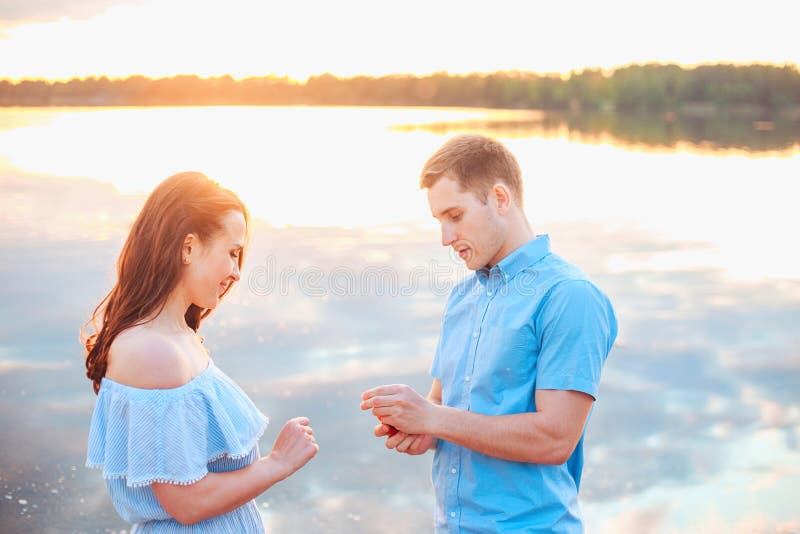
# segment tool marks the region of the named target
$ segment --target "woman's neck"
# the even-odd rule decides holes
[[[168,296],[162,310],[147,323],[151,326],[166,333],[186,333],[193,330],[187,324],[185,318],[185,314],[192,302],[186,296],[179,286]]]

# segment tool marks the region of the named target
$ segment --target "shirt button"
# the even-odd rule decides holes
[[[456,515],[457,514],[453,511],[451,511],[450,514],[450,516],[454,518]]]
[[[471,378],[470,376],[466,376],[465,379],[466,382],[468,382],[472,379]]]
[[[472,336],[473,338],[474,339],[478,337],[478,333],[479,332],[475,331]]]
[[[452,468],[451,471],[452,474],[456,474],[457,472],[458,471],[454,468]]]
[[[492,291],[487,291],[487,296],[492,296]]]

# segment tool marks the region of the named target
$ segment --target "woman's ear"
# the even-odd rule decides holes
[[[196,235],[189,233],[191,234],[187,234],[184,240],[181,251],[181,262],[184,264],[188,264],[191,262],[194,252],[196,254],[198,239]]]

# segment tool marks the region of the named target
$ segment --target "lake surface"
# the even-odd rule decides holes
[[[476,130],[501,138],[518,157],[524,173],[526,210],[536,233],[549,233],[555,251],[581,266],[612,297],[621,333],[604,369],[599,398],[587,430],[581,501],[588,532],[800,532],[800,333],[800,261],[797,232],[800,228],[800,144],[784,128],[778,141],[764,125],[731,125],[736,140],[714,138],[725,127],[694,128],[684,137],[626,134],[623,127],[587,131],[572,122],[547,120],[532,112],[449,109],[383,108],[209,107],[205,108],[0,108],[0,529],[4,532],[118,532],[128,527],[116,514],[99,472],[84,468],[88,427],[95,397],[85,373],[77,333],[113,282],[114,263],[129,226],[152,187],[178,170],[200,170],[239,193],[254,215],[251,246],[240,285],[200,328],[216,364],[236,380],[273,422],[260,443],[265,454],[286,418],[309,415],[322,450],[305,469],[257,498],[271,532],[430,532],[433,502],[429,473],[431,456],[409,457],[388,451],[371,434],[373,419],[358,409],[360,392],[379,383],[405,382],[425,392],[445,299],[454,282],[471,273],[439,243],[438,229],[417,186],[422,162],[452,134]]]

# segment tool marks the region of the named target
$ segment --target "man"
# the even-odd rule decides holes
[[[513,155],[498,141],[478,135],[462,135],[449,140],[426,162],[421,175],[421,188],[425,189],[432,214],[441,223],[442,245],[452,247],[475,273],[454,287],[446,305],[441,335],[430,372],[434,381],[426,399],[406,385],[383,385],[363,393],[361,409],[370,410],[382,421],[375,429],[376,437],[388,436],[386,446],[414,456],[435,448],[432,477],[436,499],[436,532],[579,532],[583,530],[577,498],[583,462],[583,431],[597,394],[601,369],[618,331],[615,316],[609,300],[580,270],[550,251],[548,235],[535,236],[523,212],[521,170]]]

